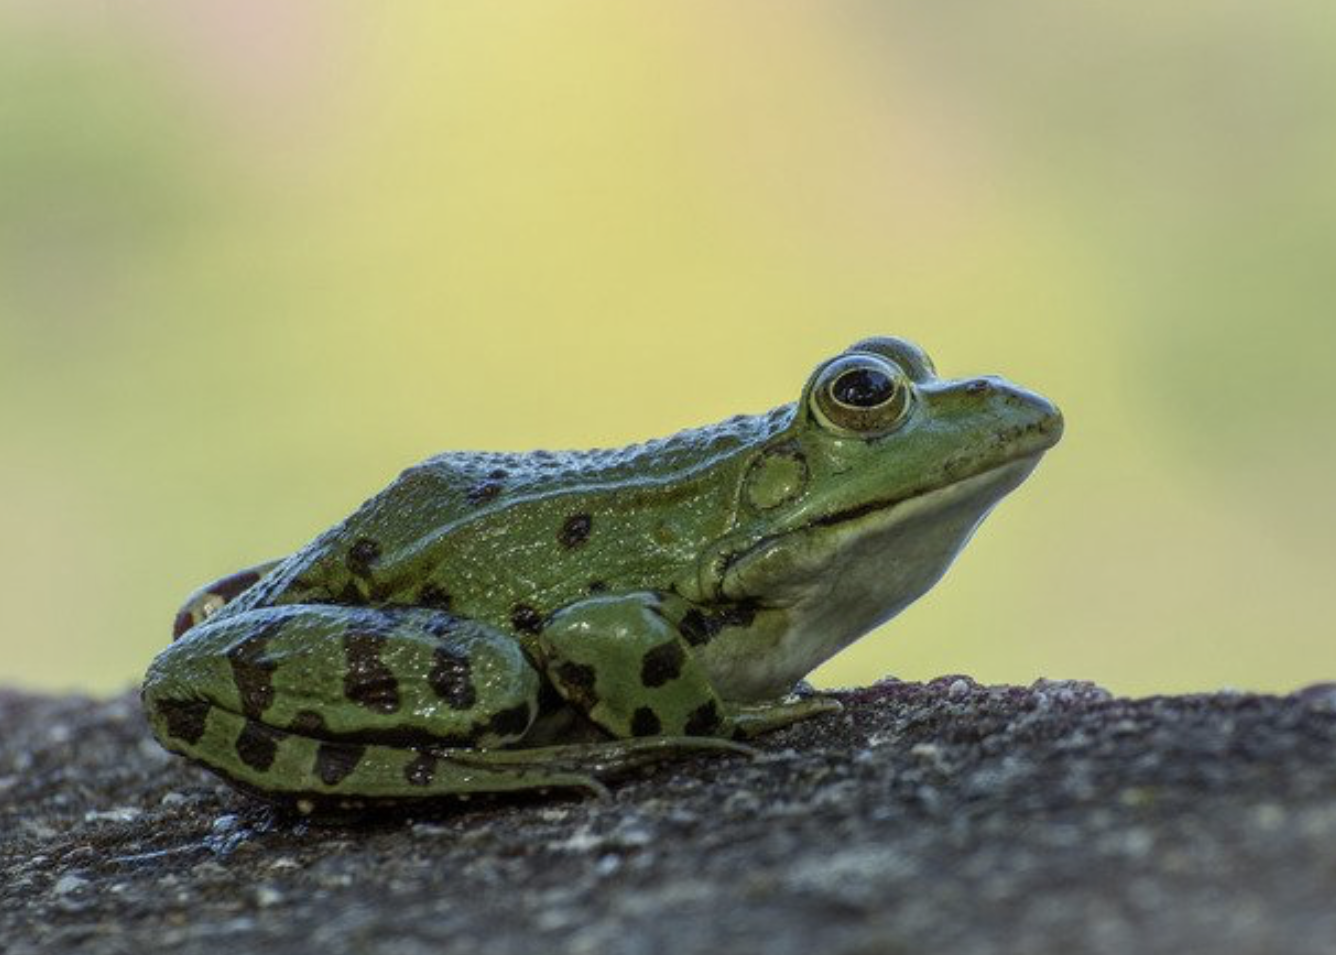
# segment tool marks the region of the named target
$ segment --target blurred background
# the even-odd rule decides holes
[[[792,401],[815,363],[870,333],[919,340],[947,376],[998,372],[1054,398],[1068,415],[1067,438],[990,520],[937,590],[817,673],[822,686],[967,673],[984,682],[1083,677],[1128,694],[1237,688],[1281,691],[1336,676],[1336,400],[1336,20],[1324,3],[898,3],[870,0],[394,4],[305,0],[0,2],[0,684],[106,693],[130,687],[163,644],[180,599],[202,581],[302,546],[415,461],[441,450],[606,447]]]

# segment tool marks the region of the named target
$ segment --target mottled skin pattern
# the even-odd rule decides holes
[[[342,523],[287,559],[238,572],[192,594],[175,622],[176,641],[155,660],[144,682],[145,709],[162,744],[207,766],[241,788],[306,808],[392,803],[471,792],[556,787],[600,789],[599,778],[634,765],[693,752],[744,749],[732,741],[836,708],[828,698],[787,695],[809,670],[908,604],[936,582],[993,504],[1020,483],[1061,433],[1061,416],[1047,401],[996,378],[942,381],[919,348],[896,338],[863,341],[818,367],[796,403],[624,449],[557,453],[446,453],[411,468]]]

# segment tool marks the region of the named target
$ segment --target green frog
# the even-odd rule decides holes
[[[936,583],[994,504],[1023,481],[1062,433],[1062,416],[1049,401],[999,378],[939,379],[925,351],[900,338],[863,340],[817,366],[796,402],[632,447],[579,452],[445,453],[412,467],[341,523],[289,557],[225,577],[193,594],[176,619],[175,640],[151,663],[141,693],[151,728],[164,746],[207,767],[243,790],[311,812],[320,807],[351,809],[474,793],[570,787],[602,792],[602,779],[636,766],[697,753],[751,751],[740,740],[839,708],[836,700],[804,688],[809,671],[906,607]]]

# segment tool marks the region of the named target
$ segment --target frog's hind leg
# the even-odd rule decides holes
[[[192,628],[202,623],[223,607],[235,599],[269,573],[280,561],[275,560],[255,565],[220,578],[197,589],[189,595],[174,618],[172,639],[176,640]]]
[[[164,650],[149,668],[142,694],[152,731],[167,748],[199,762],[242,787],[281,799],[400,800],[456,793],[566,786],[598,788],[583,775],[538,765],[494,765],[456,759],[454,754],[519,742],[536,719],[542,679],[511,636],[493,628],[422,608],[354,608],[316,605],[283,605],[222,614],[201,624]]]
[[[697,737],[658,737],[517,749],[416,748],[303,739],[277,734],[233,714],[222,712],[210,716],[209,733],[216,733],[222,745],[233,739],[249,739],[252,746],[271,747],[276,756],[263,781],[214,766],[208,767],[243,790],[307,813],[394,807],[473,794],[497,794],[529,791],[576,790],[604,798],[609,794],[603,782],[660,762],[701,755],[756,755],[750,747],[726,740]]]
[[[501,793],[531,790],[572,789],[603,796],[607,791],[591,774],[573,769],[571,760],[548,764],[543,761],[492,760],[487,757],[506,752],[393,745],[317,739],[275,729],[226,710],[212,708],[204,718],[204,734],[182,750],[237,787],[258,796],[308,813],[393,806],[477,793]],[[207,755],[232,748],[245,755],[237,762],[209,759]]]

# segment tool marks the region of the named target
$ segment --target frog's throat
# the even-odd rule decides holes
[[[932,587],[942,576],[993,507],[1028,476],[1042,456],[1041,452],[1012,459],[975,475],[912,496],[818,520],[803,528],[762,541],[735,560],[721,584],[724,599],[746,601],[764,608],[757,619],[770,621],[748,633],[730,630],[723,635],[733,646],[713,648],[710,665],[712,679],[729,699],[762,699],[789,691],[795,682],[869,631],[897,614]]]

